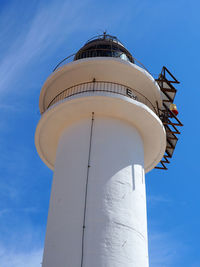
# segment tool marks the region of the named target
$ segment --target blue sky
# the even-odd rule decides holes
[[[147,186],[148,221],[150,267],[200,267],[199,245],[200,231],[200,198],[199,189],[200,185],[199,164],[199,100],[200,96],[199,83],[200,70],[199,66],[200,58],[199,50],[200,44],[200,18],[199,14],[200,4],[198,0],[187,1],[183,0],[139,0],[109,1],[75,0],[71,1],[51,0],[32,1],[20,0],[0,0],[0,109],[1,113],[0,128],[0,267],[39,267],[41,263],[52,177],[52,173],[41,161],[34,146],[34,134],[37,123],[40,117],[38,103],[41,86],[54,67],[60,60],[76,51],[90,38],[106,30],[120,39],[135,57],[141,61],[155,77],[160,71],[164,64],[182,82],[175,100],[180,113],[179,117],[185,124],[171,164],[168,171],[153,170],[146,176]]]

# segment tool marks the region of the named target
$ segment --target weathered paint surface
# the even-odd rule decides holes
[[[100,116],[94,114],[93,132],[91,137],[91,117],[86,118],[75,122],[63,132],[58,145],[49,211],[46,237],[43,263],[42,267],[81,267],[81,257],[83,261],[83,267],[148,267],[146,204],[144,168],[144,153],[142,138],[134,126],[122,120]],[[88,161],[90,142],[91,140],[91,150],[89,166]],[[83,239],[83,228],[84,210],[85,212],[85,226]],[[85,198],[87,176],[88,178],[86,203]]]

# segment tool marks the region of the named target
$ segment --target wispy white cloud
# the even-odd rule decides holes
[[[12,5],[12,10],[7,9],[1,13],[2,20],[4,24],[1,28],[1,39],[5,40],[8,48],[4,50],[3,57],[1,57],[0,70],[0,91],[1,95],[11,84],[14,84],[14,80],[18,78],[19,80],[19,73],[25,72],[28,65],[31,66],[36,61],[39,66],[39,62],[48,54],[53,53],[63,42],[67,43],[67,37],[74,32],[81,33],[81,31],[99,33],[106,29],[110,31],[114,27],[117,31],[123,20],[128,17],[126,13],[131,11],[124,8],[124,4],[118,0],[113,6],[111,3],[107,3],[104,7],[100,2],[95,4],[90,0],[78,1],[80,0],[66,1],[56,0],[58,1],[41,1],[38,7],[31,11],[30,7],[26,12],[30,12],[30,17],[28,17],[26,13],[25,19],[28,21],[22,21],[18,17],[15,22],[7,17],[13,18],[14,9]],[[140,13],[143,5],[138,0],[133,3],[134,12],[134,16],[132,15],[135,19]],[[15,32],[15,23],[20,24],[17,35],[11,34]],[[8,35],[4,28],[9,28],[12,33]],[[10,27],[4,23],[11,23]]]
[[[149,223],[149,255],[150,267],[171,267],[176,266],[180,259],[180,255],[183,253],[184,247],[174,236],[173,231],[165,232],[163,228],[163,230],[159,230],[159,221],[154,221],[150,220]],[[172,204],[173,202],[174,201],[167,196],[165,195],[147,195],[147,200],[149,208],[154,208],[157,210],[158,207],[168,206]]]
[[[17,195],[17,191],[15,187],[11,185],[7,184],[9,183],[6,184],[1,181],[0,183],[0,187],[1,197],[3,197],[8,198],[12,200],[16,200]]]
[[[9,212],[9,214],[13,213],[14,214],[19,213],[17,214],[22,213],[38,213],[42,211],[42,210],[37,207],[21,207],[23,208],[18,208],[12,209],[14,208],[8,208],[0,209],[0,217],[1,217],[8,214]]]
[[[7,104],[5,104],[1,103],[0,106],[0,110],[3,111],[12,111],[16,112],[17,108],[16,110],[16,104],[15,106]]]
[[[14,232],[4,227],[5,231],[10,233],[9,239],[2,235],[0,242],[0,266],[3,267],[41,267],[42,258],[43,250],[43,234],[41,234],[41,229],[37,228],[33,224],[27,223],[26,225],[17,231]]]
[[[80,26],[80,20],[81,16],[79,10],[88,2],[76,2],[76,4],[71,5],[70,1],[53,1],[48,4],[50,5],[41,6],[41,8],[38,8],[36,13],[31,17],[29,23],[29,27],[22,25],[22,29],[20,33],[17,38],[7,40],[9,49],[4,53],[4,57],[1,61],[0,68],[1,92],[7,89],[11,82],[13,83],[13,81],[22,69],[25,70],[28,63],[32,60],[38,60],[41,56],[42,52],[46,51],[48,49],[55,49],[55,47],[60,45],[64,38],[65,38],[79,26]],[[2,16],[6,16],[8,15],[3,13]]]
[[[151,204],[154,204],[164,202],[166,203],[170,203],[171,201],[168,197],[159,195],[147,195],[147,200],[151,206]]]
[[[166,233],[155,231],[156,232],[151,232],[149,236],[149,251],[150,263],[150,267],[169,267],[176,266],[176,263],[179,261],[182,254],[185,249],[185,247],[178,241],[173,238],[172,233]]]
[[[14,250],[10,250],[1,245],[0,246],[0,266],[5,267],[41,267],[42,257],[43,250],[42,248],[38,249],[35,249],[28,252],[17,252]]]

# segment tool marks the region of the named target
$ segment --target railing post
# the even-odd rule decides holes
[[[95,85],[96,79],[94,77],[92,83],[93,81],[93,91],[95,91]]]

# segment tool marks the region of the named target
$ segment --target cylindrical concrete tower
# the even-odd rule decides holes
[[[37,150],[41,158],[48,167],[54,170],[54,174],[48,218],[43,261],[42,267],[148,267],[148,249],[146,207],[145,174],[157,165],[165,152],[166,144],[166,135],[164,127],[157,114],[157,108],[162,106],[162,100],[159,86],[148,72],[135,64],[132,56],[116,38],[108,35],[104,35],[91,40],[76,53],[73,62],[60,66],[48,78],[41,90],[39,107],[42,115],[36,130],[35,141]]]

